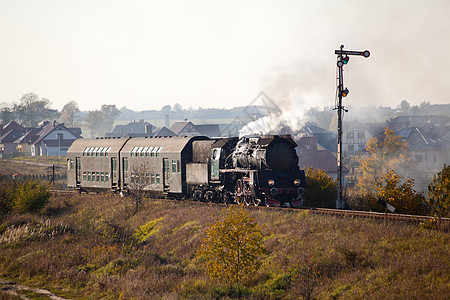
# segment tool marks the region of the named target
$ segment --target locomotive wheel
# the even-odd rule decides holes
[[[229,204],[230,196],[228,193],[229,192],[224,192],[222,198],[224,204]]]
[[[235,192],[235,200],[237,204],[241,204],[243,200],[243,186],[241,178],[236,181]]]
[[[251,195],[247,194],[244,196],[244,202],[248,207],[253,201],[253,197]]]
[[[261,199],[253,197],[252,198],[252,202],[254,206],[259,206],[261,203],[262,202]]]

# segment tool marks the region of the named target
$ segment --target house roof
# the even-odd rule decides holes
[[[406,127],[397,131],[396,134],[402,138],[402,139],[408,143],[410,150],[414,151],[429,150],[450,149],[450,142],[437,137],[432,136],[424,130],[418,127]]]
[[[13,129],[6,132],[4,131],[3,135],[1,136],[0,137],[0,143],[12,143],[19,138],[25,134],[25,129]]]
[[[195,127],[199,132],[201,134],[210,137],[220,137],[221,135],[220,129],[218,124],[203,124],[199,125],[195,125]]]
[[[124,125],[116,125],[112,132],[111,131],[112,136],[118,136],[118,134],[122,136],[126,136],[130,134],[134,134],[151,133],[153,125],[149,123],[142,120],[143,121],[136,122],[134,121]]]
[[[3,127],[1,131],[0,130],[0,135],[3,135],[8,132],[12,130],[20,130],[25,128],[23,127],[19,124],[13,120],[14,121],[11,121],[5,125]]]
[[[181,131],[187,127],[189,125],[191,125],[194,130],[198,131],[195,127],[195,126],[192,122],[188,121],[181,121],[179,122],[175,122],[170,128],[170,130],[174,132],[177,135],[179,135]]]
[[[328,172],[337,172],[337,159],[332,153],[327,150],[317,150],[317,137],[307,137],[305,138],[300,138],[297,142],[300,155],[299,162],[300,168],[305,169],[311,167],[315,169],[319,169]],[[349,171],[344,165],[342,170],[345,174]]]
[[[166,127],[161,127],[159,128],[155,128],[157,129],[153,132],[153,136],[155,137],[162,136],[177,136],[177,134],[176,134],[172,131]]]

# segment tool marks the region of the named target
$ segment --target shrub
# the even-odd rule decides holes
[[[306,173],[306,181],[307,187],[305,197],[305,205],[312,207],[320,207],[335,208],[337,191],[337,181],[327,175],[325,171],[309,168]]]
[[[51,194],[47,187],[39,182],[30,180],[23,183],[18,186],[15,193],[14,210],[21,213],[28,212],[38,212],[47,204]]]
[[[267,251],[263,246],[263,236],[261,232],[260,227],[243,207],[237,209],[231,206],[223,219],[211,224],[207,232],[207,236],[201,246],[200,254],[207,262],[207,272],[212,278],[229,283],[240,283],[248,279],[255,273],[259,266],[259,256]]]

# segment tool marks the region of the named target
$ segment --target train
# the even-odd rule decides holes
[[[299,168],[298,157],[295,149],[297,145],[289,135],[263,135],[254,137],[244,137],[210,138],[201,136],[181,137],[138,137],[79,139],[72,144],[67,153],[67,186],[80,192],[99,192],[110,191],[121,194],[132,193],[137,190],[149,193],[184,199],[191,198],[200,201],[231,203],[254,205],[297,207],[302,205],[306,187],[305,172]]]

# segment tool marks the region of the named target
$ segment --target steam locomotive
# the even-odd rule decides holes
[[[143,137],[80,139],[74,142],[67,152],[68,176],[68,186],[80,191],[110,191],[125,193],[140,188],[147,192],[166,194],[177,197],[191,197],[200,201],[211,201],[228,203],[235,202],[249,205],[286,206],[296,207],[303,204],[303,197],[306,187],[304,171],[298,168],[298,157],[295,150],[296,144],[289,135],[264,135],[259,137],[227,138],[212,139],[205,137]]]

